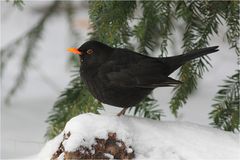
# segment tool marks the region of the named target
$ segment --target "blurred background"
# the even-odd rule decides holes
[[[4,102],[11,88],[15,83],[22,65],[22,59],[24,51],[28,42],[24,42],[15,50],[16,47],[10,44],[26,33],[39,22],[48,9],[54,2],[48,1],[25,1],[22,9],[15,6],[10,2],[1,1],[1,49],[7,46],[8,50],[13,49],[14,53],[8,61],[1,76],[1,158],[19,158],[29,156],[38,153],[46,141],[45,135],[48,125],[46,122],[54,104],[63,90],[67,87],[72,78],[75,61],[71,60],[70,53],[65,52],[67,47],[78,47],[89,38],[88,33],[93,29],[90,29],[90,22],[88,14],[89,3],[85,1],[77,2],[71,2],[71,10],[65,9],[68,7],[67,3],[60,3],[58,8],[51,15],[44,24],[44,28],[37,43],[32,50],[35,53],[30,57],[31,60],[23,79],[24,82],[8,104]],[[189,98],[184,107],[179,109],[177,119],[171,112],[169,108],[169,103],[173,93],[172,88],[158,88],[154,90],[153,96],[163,113],[161,120],[166,121],[187,121],[208,126],[211,121],[208,114],[212,111],[211,104],[214,103],[213,99],[227,75],[233,75],[238,66],[237,59],[234,49],[229,49],[230,47],[227,41],[226,34],[220,34],[226,32],[226,24],[220,26],[218,35],[212,34],[209,46],[218,45],[220,51],[210,55],[212,68],[209,66],[209,71],[204,73],[203,78],[198,81],[197,89]],[[182,54],[182,47],[181,27],[178,23],[180,29],[176,28],[174,32],[175,34],[174,43],[168,45],[168,56],[178,54]],[[106,105],[104,105],[104,109],[99,112],[102,114],[116,115],[121,109]],[[156,49],[152,56],[158,56],[160,51]],[[177,78],[177,71],[171,76]],[[138,15],[141,10],[137,10],[134,14]]]

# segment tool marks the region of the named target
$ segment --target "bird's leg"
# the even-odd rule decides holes
[[[128,108],[125,108],[121,110],[117,115],[118,116],[124,115],[126,111]]]

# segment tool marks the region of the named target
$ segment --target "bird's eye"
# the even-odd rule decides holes
[[[87,52],[87,54],[92,54],[93,52],[93,50],[92,49],[88,49]]]

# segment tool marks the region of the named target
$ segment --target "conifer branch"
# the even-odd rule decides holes
[[[139,43],[139,49],[138,47],[139,52],[145,54],[150,54],[147,52],[151,51],[151,52],[158,46],[160,46],[161,51],[161,55],[165,54],[167,53],[166,46],[167,48],[167,43],[171,34],[171,30],[173,27],[171,20],[172,15],[171,10],[171,6],[172,2],[166,1],[165,2],[161,1],[141,1],[141,3],[143,10],[143,16],[138,24],[134,26],[134,28],[133,32]]]
[[[25,5],[23,1],[24,0],[12,0],[13,7],[14,6],[15,6],[19,9],[22,10],[24,5]],[[11,2],[10,0],[7,0],[7,2]]]
[[[184,43],[183,45],[185,53],[192,50],[206,47],[211,35],[218,32],[218,27],[219,21],[218,14],[217,10],[209,10],[208,7],[214,7],[212,4],[204,1],[192,2],[187,3],[183,2],[179,2],[177,8],[177,15],[183,18],[187,25],[184,35],[184,40],[183,38]],[[188,63],[181,67],[179,74],[179,79],[184,82],[184,83],[174,89],[174,94],[170,102],[170,107],[174,115],[177,116],[177,110],[184,104],[185,104],[188,97],[197,87],[197,80],[202,77],[203,73],[208,70],[207,66],[211,66],[209,60],[210,59],[206,56],[193,61]]]
[[[26,76],[26,72],[30,65],[31,60],[34,54],[34,50],[37,45],[38,41],[40,40],[43,29],[45,24],[48,19],[54,12],[57,8],[58,3],[60,2],[55,1],[49,8],[37,24],[22,36],[21,36],[12,43],[9,44],[1,50],[1,56],[3,59],[1,62],[1,67],[3,67],[1,70],[1,75],[3,72],[3,70],[5,66],[8,61],[13,55],[17,53],[17,48],[22,41],[26,42],[26,48],[25,52],[21,61],[21,67],[15,82],[11,89],[10,90],[7,94],[5,101],[5,103],[9,103],[12,97],[23,83]]]
[[[136,6],[136,2],[134,1],[90,1],[89,4],[89,14],[91,21],[91,26],[93,30],[89,35],[91,35],[91,39],[94,39],[105,43],[111,46],[117,47],[118,46],[125,47],[129,45],[128,42],[130,34],[131,36],[130,28],[128,24],[128,20],[130,20],[133,16],[134,11]]]
[[[239,131],[240,123],[239,124],[240,119],[239,115],[240,111],[239,109],[240,99],[240,88],[239,90],[240,82],[240,73],[238,69],[235,74],[230,77],[228,77],[228,79],[224,81],[225,83],[226,84],[220,86],[221,88],[217,93],[214,99],[216,103],[211,106],[214,108],[212,112],[210,112],[210,118],[214,121],[210,124],[218,128],[223,129],[227,131],[233,131],[233,132],[237,130]]]
[[[22,36],[16,39],[12,42],[3,48],[2,47],[0,52],[1,56],[1,69],[0,67],[1,74],[0,72],[1,76],[2,76],[5,70],[5,67],[10,59],[13,58],[16,53],[19,53],[17,52],[16,51],[16,50],[22,42],[22,40],[26,37],[24,36],[26,35]]]
[[[239,2],[237,1],[231,1],[233,2],[229,2],[229,4],[227,6],[227,11],[225,15],[225,18],[227,23],[228,29],[226,33],[228,41],[228,42],[231,46],[231,48],[235,48],[235,51],[239,57],[240,55],[239,41],[240,35],[240,21],[239,23],[240,9]]]
[[[167,50],[168,42],[171,41],[170,37],[172,34],[172,30],[174,30],[174,27],[172,23],[172,19],[174,18],[174,14],[172,9],[170,9],[175,7],[175,2],[169,1],[156,1],[156,7],[158,11],[158,16],[157,14],[158,20],[158,25],[160,29],[159,37],[160,43],[159,41],[160,46],[161,56],[165,55],[166,56],[168,52]]]
[[[150,51],[152,52],[157,45],[156,41],[154,40],[159,38],[159,34],[155,34],[158,33],[160,33],[160,30],[157,24],[158,24],[157,14],[157,10],[155,7],[154,3],[152,3],[149,1],[141,1],[142,6],[143,10],[143,16],[137,26],[135,24],[133,32],[139,43],[138,51],[141,53],[145,54],[149,54],[149,50]]]

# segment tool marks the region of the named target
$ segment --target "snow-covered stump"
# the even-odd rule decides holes
[[[64,134],[63,139],[59,146],[57,151],[52,156],[51,160],[64,159],[68,160],[79,159],[130,159],[134,158],[134,153],[130,145],[128,148],[123,141],[117,139],[117,137],[116,133],[113,133],[109,132],[108,134],[108,138],[107,139],[95,138],[95,143],[91,145],[91,148],[86,147],[82,145],[81,145],[74,151],[65,151],[65,149],[63,145],[64,141],[68,139],[71,135],[70,131],[66,134],[68,135]]]
[[[103,115],[87,114],[83,114],[71,119],[66,125],[64,131],[52,140],[48,142],[39,154],[38,153],[37,159],[43,160],[58,159],[87,159],[91,158],[95,159],[99,158],[104,159],[149,159],[194,160],[202,160],[206,159],[217,160],[221,159],[228,160],[239,160],[240,158],[238,151],[239,147],[239,139],[238,135],[212,128],[184,122],[164,122],[141,118],[125,116],[120,117]]]

